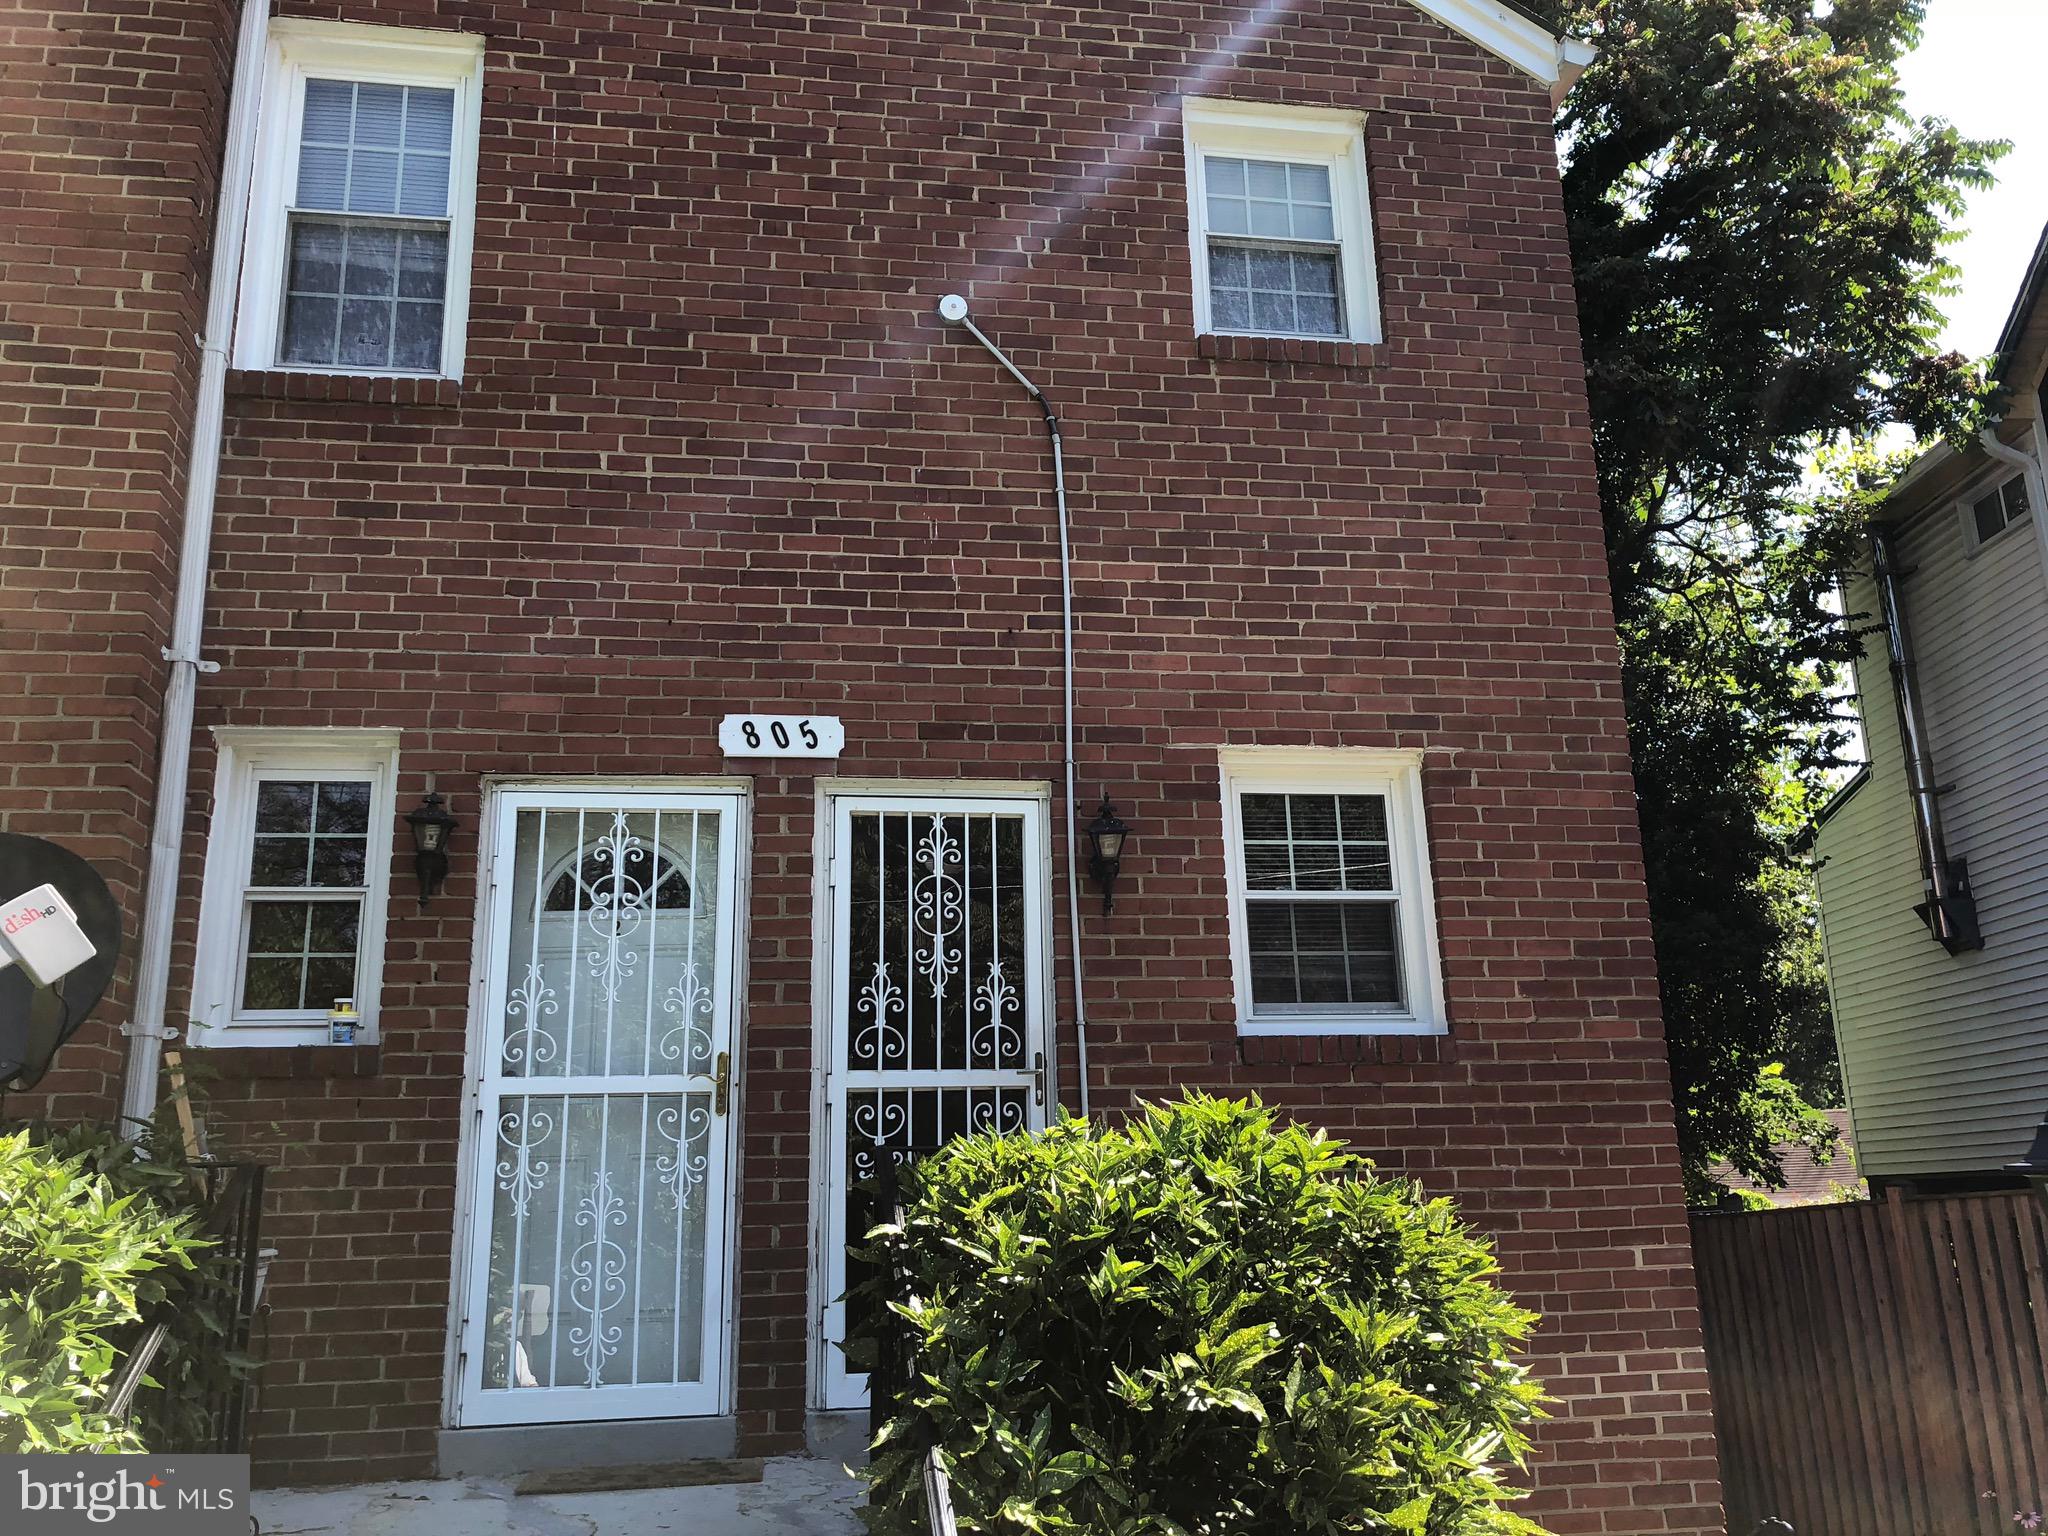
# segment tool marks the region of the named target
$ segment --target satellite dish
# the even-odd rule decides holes
[[[50,986],[36,986],[20,963],[0,971],[0,1089],[11,1091],[32,1087],[43,1077],[56,1051],[77,1029],[101,999],[114,974],[121,945],[121,912],[103,877],[82,857],[46,839],[0,832],[0,902],[46,884],[56,887],[97,952]]]

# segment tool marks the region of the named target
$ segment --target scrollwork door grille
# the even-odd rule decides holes
[[[867,1209],[859,1189],[879,1159],[934,1146],[967,1131],[1016,1129],[1044,1122],[1046,1068],[1046,901],[1041,806],[1036,800],[840,801],[834,823],[831,881],[835,1060],[828,1098],[833,1117],[833,1177],[825,1255],[824,1376],[828,1407],[859,1406],[865,1382],[848,1370],[839,1346],[852,1322],[842,1296],[861,1276],[845,1249],[860,1239]]]
[[[500,796],[488,914],[490,949],[480,1047],[469,1290],[465,1304],[460,1421],[474,1424],[709,1414],[723,1409],[726,1138],[715,1073],[731,1044],[736,796],[535,791]]]

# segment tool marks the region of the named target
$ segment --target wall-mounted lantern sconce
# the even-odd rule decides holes
[[[424,798],[420,807],[408,813],[404,818],[411,830],[416,853],[415,866],[419,884],[421,906],[425,906],[429,898],[440,892],[449,868],[447,845],[456,826],[456,818],[445,809],[441,794],[430,791]]]
[[[1085,829],[1091,845],[1089,873],[1103,893],[1103,911],[1106,916],[1113,908],[1114,887],[1119,875],[1122,856],[1130,830],[1116,815],[1106,790],[1097,814]]]

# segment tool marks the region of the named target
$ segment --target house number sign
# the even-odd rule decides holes
[[[837,758],[844,750],[845,734],[842,722],[836,716],[750,715],[727,715],[720,724],[719,739],[722,752],[729,757]]]

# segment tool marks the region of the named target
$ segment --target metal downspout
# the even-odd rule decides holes
[[[1916,659],[1900,586],[1894,530],[1880,524],[1872,528],[1873,574],[1884,626],[1901,736],[1902,750],[1923,877],[1924,902],[1917,910],[1936,939],[1952,953],[1983,948],[1965,864],[1949,857],[1939,799],[1947,787],[1939,783],[1929,733],[1919,695]]]
[[[218,202],[184,503],[180,554],[170,639],[162,654],[170,666],[162,708],[160,756],[138,956],[133,1018],[122,1027],[129,1040],[121,1110],[123,1127],[132,1135],[153,1115],[156,1106],[178,882],[198,675],[218,668],[200,658],[217,479],[223,431],[225,384],[253,170],[257,112],[269,19],[269,0],[245,0],[240,22]]]
[[[947,324],[963,327],[1022,386],[1041,411],[1051,445],[1059,543],[1062,605],[1065,822],[1067,861],[1067,897],[1080,1116],[1086,1120],[1090,1114],[1090,1084],[1080,912],[1078,837],[1078,798],[1075,753],[1076,736],[1073,592],[1068,505],[1059,419],[1044,394],[971,319],[965,299],[951,294],[941,300],[938,313]]]

